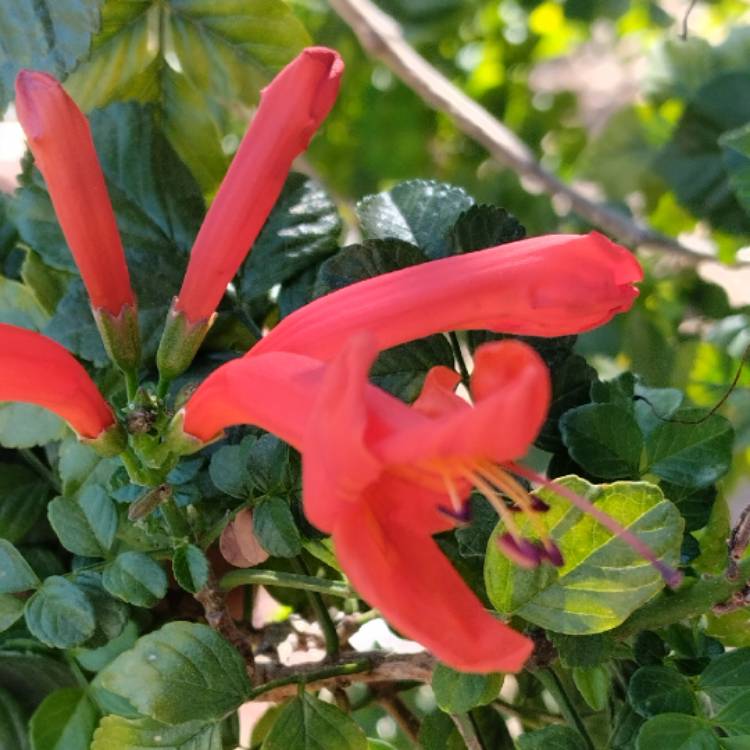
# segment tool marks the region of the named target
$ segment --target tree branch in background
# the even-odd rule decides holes
[[[570,208],[593,225],[626,244],[668,253],[695,262],[714,259],[635,221],[626,215],[590,199],[543,168],[527,145],[488,111],[454,85],[407,42],[398,23],[369,0],[330,0],[330,5],[355,33],[366,53],[384,64],[429,106],[450,116],[463,133],[483,146],[495,160],[511,169],[520,177],[534,182],[548,195],[566,200]]]

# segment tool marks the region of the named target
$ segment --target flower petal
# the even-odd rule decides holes
[[[607,322],[616,314],[628,309],[638,293],[633,284],[642,278],[642,270],[631,252],[595,232],[588,235],[548,235],[524,240],[473,253],[445,258],[368,279],[324,296],[288,316],[248,353],[248,357],[274,350],[301,352],[324,360],[332,359],[352,333],[364,329],[374,333],[378,351],[437,332],[461,329],[482,329],[537,336],[557,336],[585,331]]]
[[[470,408],[466,402],[454,393],[455,389],[461,380],[460,374],[445,366],[437,366],[430,369],[427,374],[420,394],[411,406],[414,410],[429,417],[437,417],[454,411],[458,409]]]
[[[121,241],[104,179],[95,150],[89,126],[85,117],[55,78],[45,73],[22,70],[16,80],[16,108],[19,121],[25,132],[37,165],[44,178],[61,227],[87,290],[93,307],[105,310],[116,317],[126,305],[133,306],[135,302]]]
[[[42,335],[28,330],[5,324],[0,324],[0,401],[17,401],[35,404],[54,412],[67,422],[81,437],[96,438],[105,430],[115,423],[115,417],[111,409],[84,368],[62,346]]]
[[[209,318],[216,308],[226,288],[253,244],[281,191],[294,158],[306,149],[313,134],[328,114],[336,99],[344,63],[335,51],[321,47],[312,47],[305,50],[279,73],[262,93],[260,105],[207,214],[193,247],[185,277],[175,305],[176,310],[185,314],[191,324]]]
[[[532,642],[508,627],[488,613],[466,585],[430,536],[420,530],[392,524],[368,503],[340,515],[333,532],[335,550],[343,569],[358,592],[405,636],[418,641],[444,663],[456,669],[469,672],[518,671],[532,652]],[[407,495],[400,500],[407,505],[410,499]]]

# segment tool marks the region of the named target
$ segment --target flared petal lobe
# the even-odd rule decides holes
[[[5,324],[0,324],[0,401],[16,401],[32,403],[50,410],[66,421],[81,437],[95,439],[115,423],[115,415],[83,367],[62,346],[40,334],[28,330]]]
[[[390,622],[407,637],[418,641],[443,662],[456,669],[469,672],[518,671],[534,649],[532,642],[489,614],[469,589],[426,531],[418,527],[412,528],[389,522],[389,517],[380,517],[377,502],[356,507],[342,514],[332,534],[337,557],[355,589],[373,606],[379,609]],[[407,491],[400,500],[404,505],[413,502]]]
[[[262,93],[259,107],[210,208],[193,247],[184,281],[174,308],[185,314],[191,324],[210,317],[261,229],[281,191],[293,160],[306,149],[314,133],[328,114],[337,96],[344,63],[335,51],[320,47],[307,48],[277,75]]]
[[[629,309],[638,292],[633,285],[642,279],[642,270],[632,253],[596,232],[586,235],[550,235],[523,240],[472,253],[445,258],[368,279],[322,297],[288,316],[248,353],[249,357],[273,350],[298,352],[326,360],[333,358],[352,334],[363,329],[373,333],[380,351],[434,333],[456,330],[483,329],[532,336],[559,336],[585,331],[609,321],[615,314]]]
[[[125,306],[133,306],[135,302],[121,241],[104,179],[95,150],[89,126],[85,117],[55,78],[45,73],[22,70],[16,79],[16,107],[19,121],[25,132],[37,165],[44,178],[61,227],[79,270],[94,309],[106,311],[116,318]]]

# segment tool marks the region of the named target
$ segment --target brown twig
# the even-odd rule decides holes
[[[742,512],[737,523],[733,529],[728,541],[729,563],[727,574],[728,580],[737,580],[740,574],[739,567],[739,563],[742,559],[750,543],[750,504]]]
[[[388,691],[377,697],[377,703],[387,711],[391,715],[405,735],[415,744],[418,745],[418,738],[420,726],[420,722],[399,696],[392,692]]]
[[[485,148],[495,160],[513,170],[517,175],[533,182],[549,195],[566,200],[572,210],[600,229],[627,244],[671,254],[695,263],[713,259],[631,219],[626,215],[590,199],[543,168],[527,145],[488,111],[454,85],[407,42],[398,23],[368,0],[330,0],[331,7],[353,30],[365,51],[385,65],[429,106],[450,116],[460,130]]]

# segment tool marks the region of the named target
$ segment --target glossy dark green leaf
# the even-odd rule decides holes
[[[600,665],[611,657],[614,651],[615,643],[613,638],[605,633],[586,636],[574,636],[551,632],[550,637],[557,651],[562,664],[569,668],[586,668]]]
[[[293,173],[288,178],[277,202],[243,267],[240,289],[242,295],[249,299],[269,291],[273,285],[288,281],[311,266],[316,265],[337,250],[342,224],[335,205],[324,189],[311,179],[301,174]]]
[[[299,480],[298,464],[292,451],[288,445],[271,434],[265,434],[250,444],[247,456],[247,469],[250,480],[250,485],[255,493],[267,495],[275,493],[285,497],[298,489]]]
[[[28,750],[28,741],[25,716],[13,695],[4,688],[0,688],[0,750]]]
[[[270,497],[261,501],[253,510],[253,529],[257,539],[265,550],[271,555],[279,557],[293,557],[299,554],[302,548],[301,537],[290,508],[288,502],[278,497]]]
[[[18,542],[34,525],[42,513],[49,492],[46,484],[28,468],[20,465],[2,463],[0,467],[0,537],[12,543]]]
[[[128,620],[129,610],[126,604],[110,595],[103,587],[101,574],[94,571],[85,571],[78,574],[74,580],[77,587],[83,591],[94,609],[96,621],[96,631],[86,644],[90,648],[96,648],[104,645],[121,634]]]
[[[89,486],[76,499],[61,497],[55,499],[48,506],[48,519],[63,546],[75,554],[90,557],[105,557],[113,544],[118,524],[117,512],[113,502],[101,486]]]
[[[731,464],[734,433],[731,423],[720,415],[714,414],[696,424],[667,422],[657,427],[649,437],[646,443],[648,470],[671,483],[687,487],[704,487],[714,483],[727,472]],[[699,409],[682,409],[674,413],[673,419],[687,422],[703,420],[706,411]]]
[[[104,586],[110,594],[128,603],[143,607],[151,607],[166,595],[168,581],[166,574],[161,566],[144,553],[133,551],[128,551],[121,554],[104,568],[102,581]]]
[[[684,394],[677,388],[648,388],[637,382],[635,389],[634,413],[637,421],[644,435],[648,436],[659,426],[670,419],[679,408],[684,400]]]
[[[750,694],[750,648],[742,648],[726,653],[713,660],[700,676],[699,686],[710,698],[715,707],[723,709],[737,699]]]
[[[238,445],[225,445],[218,449],[211,457],[209,468],[209,474],[212,481],[219,490],[233,497],[240,499],[246,499],[249,495],[249,488],[251,484],[250,475],[247,467],[247,463],[250,450],[256,441],[255,436],[248,436]]]
[[[619,405],[596,403],[578,407],[565,413],[560,420],[560,429],[563,440],[572,458],[589,472],[594,475],[605,479],[636,478],[640,476],[639,467],[643,445],[641,432],[635,419],[630,413]]]
[[[32,750],[89,750],[98,719],[98,711],[81,688],[65,688],[49,695],[38,708],[30,720],[30,737]]]
[[[77,684],[67,664],[59,660],[46,655],[28,652],[0,651],[0,684],[11,693],[26,714],[30,714],[50,692],[63,687],[72,687]]]
[[[685,521],[685,531],[693,531],[703,528],[709,521],[712,509],[717,496],[717,490],[715,486],[699,487],[681,487],[663,481],[660,486],[665,496],[676,505]]]
[[[571,635],[583,635],[604,632],[615,627],[662,588],[664,583],[659,573],[622,540],[613,536],[590,517],[546,489],[535,493],[551,507],[540,519],[563,554],[564,564],[561,568],[544,565],[532,570],[520,568],[503,556],[498,545],[491,540],[488,545],[484,572],[488,596],[497,610],[505,614],[515,614],[540,626]],[[595,486],[575,476],[557,481],[592,502],[646,542],[659,557],[674,565],[680,548],[683,522],[675,506],[665,499],[655,485],[638,482],[620,482]],[[528,534],[533,533],[526,518],[521,518],[518,525]],[[503,526],[499,524],[497,532],[502,532]]]
[[[459,547],[459,551],[462,557],[471,557],[484,558],[488,541],[498,522],[498,514],[485,499],[475,494],[470,498],[470,509],[471,517],[468,524],[457,528],[454,533]]]
[[[674,713],[692,714],[695,709],[695,700],[689,684],[686,679],[675,670],[659,666],[644,666],[634,673],[628,685],[628,700],[635,711],[646,718],[659,714]]]
[[[73,583],[60,576],[53,576],[46,579],[40,589],[28,600],[25,610],[26,625],[31,633],[44,644],[54,648],[65,649],[80,645],[93,636],[96,629],[96,617],[94,608],[84,592]]]
[[[499,674],[471,674],[458,672],[442,664],[438,664],[435,668],[432,678],[432,686],[438,706],[447,713],[457,714],[466,712],[475,707],[489,703],[497,697],[503,682],[503,676]]]
[[[212,721],[222,718],[238,707],[248,696],[250,687],[244,663],[238,652],[217,633],[205,625],[183,622],[172,622],[138,640],[134,648],[120,656],[101,672],[98,678],[102,687],[128,700],[143,714],[163,723],[178,724],[193,721]]]
[[[286,705],[263,742],[262,750],[306,750],[313,747],[323,747],[327,750],[367,750],[367,741],[363,731],[349,716],[333,705],[321,701],[310,693],[304,692]]]
[[[220,725],[196,721],[170,726],[148,719],[132,720],[110,714],[102,720],[95,734],[91,750],[143,750],[147,748],[157,750],[222,750],[221,731]]]
[[[466,746],[457,728],[449,715],[441,711],[437,710],[426,715],[420,727],[418,738],[420,747],[429,748],[433,750],[466,750]]]
[[[16,75],[21,68],[47,71],[60,78],[75,67],[78,60],[88,52],[92,35],[98,30],[100,0],[15,0],[0,6],[0,110],[4,110],[13,96],[13,86]]]
[[[205,586],[209,576],[209,563],[201,550],[193,544],[177,547],[172,560],[173,575],[181,587],[194,594]]]
[[[430,258],[439,258],[450,254],[451,244],[448,234],[462,213],[474,205],[473,199],[461,188],[431,180],[410,180],[399,184],[390,190],[363,198],[357,205],[357,212],[364,236],[368,239],[382,239],[395,238],[422,248]]]
[[[517,744],[519,750],[586,750],[587,746],[582,737],[570,727],[554,725],[539,730],[524,734],[518,737]]]
[[[37,587],[40,582],[36,575],[18,550],[9,542],[4,539],[0,538],[0,594],[7,594],[26,591]]]
[[[515,217],[502,208],[485,204],[473,206],[461,214],[449,232],[450,254],[455,254],[475,251],[523,239],[526,233],[525,229]]]
[[[650,719],[644,723],[639,732],[636,742],[636,750],[663,750],[666,746],[671,750],[720,750],[719,740],[705,720],[682,714],[661,714]]]

